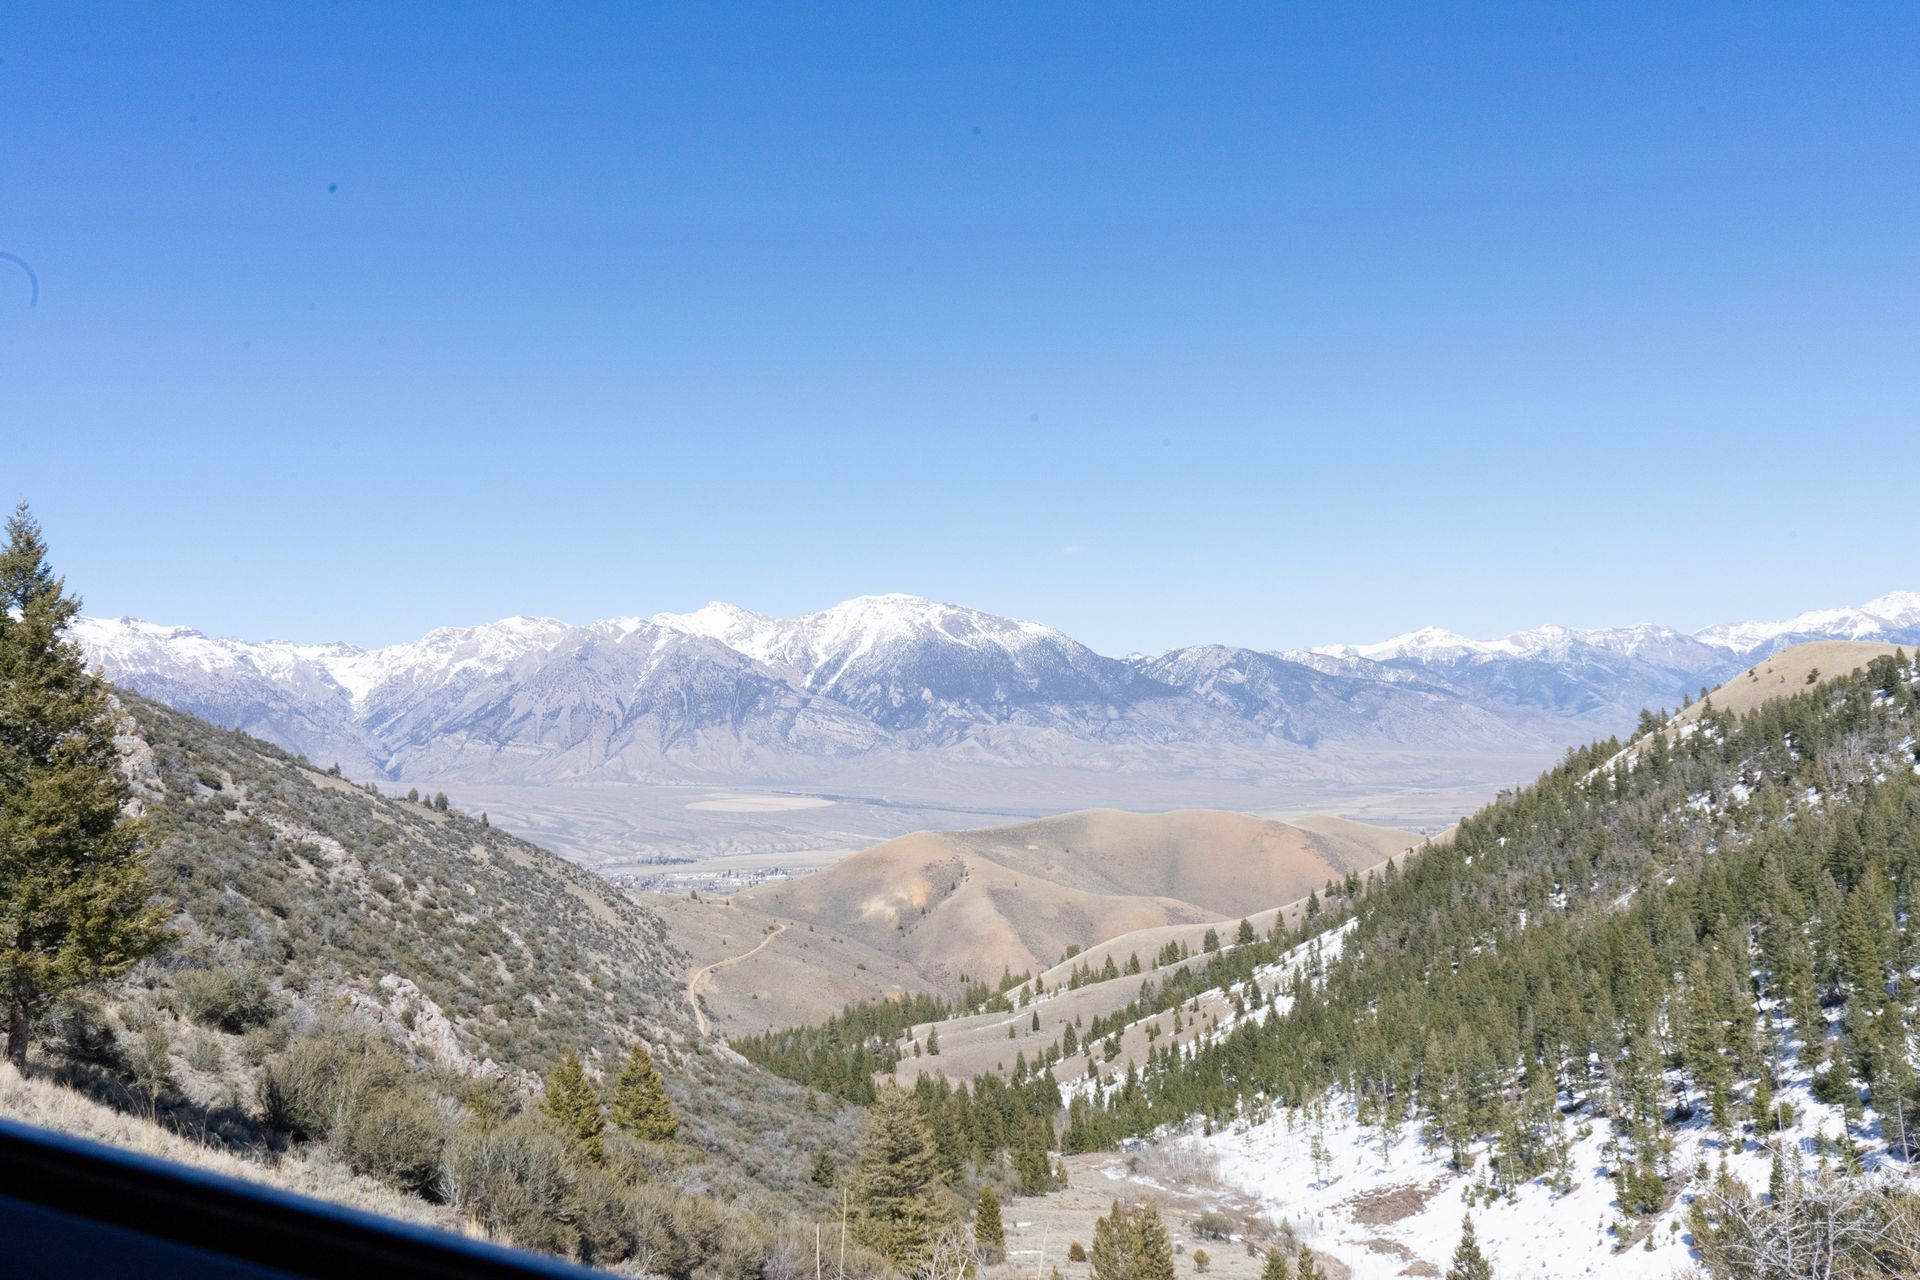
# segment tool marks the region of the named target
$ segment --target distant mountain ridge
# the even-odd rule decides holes
[[[363,776],[553,781],[808,782],[885,757],[969,768],[1007,766],[1261,778],[1311,772],[1364,783],[1373,767],[1443,769],[1462,754],[1546,760],[1571,743],[1627,729],[1642,706],[1671,705],[1785,645],[1821,638],[1920,643],[1920,593],[1894,592],[1857,607],[1809,612],[1782,621],[1723,624],[1691,634],[1653,624],[1587,631],[1549,625],[1484,642],[1429,628],[1379,643],[1276,652],[1203,644],[1155,656],[1105,657],[1054,628],[905,595],[864,596],[816,613],[781,620],[717,602],[692,613],[606,619],[583,626],[532,616],[430,632],[417,641],[368,650],[346,645],[228,640],[131,619],[82,618],[75,634],[105,676],[154,698]]]

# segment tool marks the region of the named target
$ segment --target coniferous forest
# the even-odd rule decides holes
[[[1920,869],[1920,791],[1915,662],[1903,652],[1736,717],[1707,703],[1692,717],[1647,716],[1637,740],[1597,742],[1466,820],[1450,838],[1360,884],[1337,885],[1297,931],[1238,939],[1197,966],[1143,979],[1139,997],[1074,1043],[1053,1045],[1009,1073],[951,1085],[927,1062],[915,1093],[944,1165],[1017,1151],[1022,1111],[1036,1132],[1051,1136],[1054,1063],[1135,1020],[1180,1007],[1199,990],[1226,989],[1248,1013],[1220,1033],[1150,1050],[1147,1062],[1091,1075],[1098,1084],[1069,1091],[1059,1141],[1063,1152],[1105,1149],[1168,1126],[1214,1126],[1339,1095],[1354,1101],[1362,1121],[1390,1134],[1408,1130],[1494,1190],[1568,1176],[1570,1113],[1603,1120],[1622,1214],[1652,1214],[1698,1173],[1673,1161],[1676,1129],[1703,1120],[1719,1135],[1758,1140],[1792,1123],[1792,1103],[1774,1098],[1789,1062],[1813,1072],[1813,1096],[1845,1112],[1849,1135],[1820,1156],[1835,1171],[1804,1182],[1828,1207],[1846,1197],[1882,1244],[1858,1250],[1856,1274],[1897,1274],[1911,1262],[1915,1205],[1895,1192],[1862,1202],[1858,1174],[1873,1151],[1906,1162],[1920,1155],[1920,1077],[1913,1034],[1920,949],[1909,926]],[[837,1093],[851,1063],[897,1062],[896,1039],[925,1015],[899,1006],[892,1016],[856,1007],[828,1028],[759,1038],[751,1049],[771,1069]],[[1721,1180],[1694,1209],[1694,1240],[1715,1276],[1774,1274],[1753,1260],[1791,1230],[1794,1199],[1784,1185],[1762,1202]],[[1263,966],[1316,937],[1326,944],[1314,963],[1269,982]],[[1778,1156],[1774,1180],[1803,1179]]]

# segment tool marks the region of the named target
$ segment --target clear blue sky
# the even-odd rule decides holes
[[[1914,493],[1920,426],[1920,7],[1905,5],[858,5],[321,5],[95,6],[15,0],[0,10],[0,250],[31,265],[0,259],[0,497],[30,499],[88,608],[250,636],[383,642],[521,611],[578,619],[728,601],[794,613],[863,592],[906,590],[1048,621],[1112,653],[1214,639],[1268,646],[1378,637],[1430,622],[1485,635],[1541,621],[1710,623],[1920,588]]]

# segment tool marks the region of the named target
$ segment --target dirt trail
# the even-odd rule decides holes
[[[712,1024],[699,1003],[698,987],[719,969],[750,957],[766,947],[788,928],[788,924],[783,922],[776,925],[756,946],[745,952],[702,967],[691,974],[686,985],[685,997],[694,1015],[699,1033],[704,1036],[712,1035]]]

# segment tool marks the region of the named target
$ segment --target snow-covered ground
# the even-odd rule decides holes
[[[1489,1187],[1487,1151],[1478,1150],[1475,1174],[1459,1174],[1447,1167],[1445,1150],[1426,1151],[1418,1124],[1409,1124],[1384,1148],[1379,1128],[1359,1123],[1351,1100],[1337,1094],[1317,1106],[1284,1110],[1204,1136],[1192,1134],[1161,1139],[1215,1157],[1221,1179],[1256,1196],[1276,1222],[1285,1220],[1309,1245],[1346,1263],[1356,1280],[1443,1273],[1459,1238],[1462,1215],[1471,1212],[1481,1245],[1501,1280],[1566,1280],[1593,1275],[1669,1280],[1695,1263],[1687,1225],[1693,1195],[1721,1166],[1756,1193],[1766,1192],[1772,1165],[1772,1152],[1747,1133],[1725,1148],[1703,1111],[1675,1132],[1669,1185],[1685,1184],[1651,1223],[1623,1220],[1610,1172],[1610,1121],[1579,1111],[1564,1118],[1572,1141],[1571,1187],[1561,1192],[1544,1176],[1503,1195]],[[1798,1157],[1809,1177],[1835,1158],[1817,1154],[1816,1137],[1837,1140],[1849,1132],[1842,1112],[1811,1097],[1809,1074],[1794,1054],[1785,1060],[1776,1100],[1792,1104],[1795,1124],[1769,1139]],[[1914,1178],[1914,1170],[1888,1157],[1871,1109],[1850,1131],[1874,1176]]]
[[[1330,1101],[1323,1121],[1292,1111],[1196,1140],[1219,1157],[1221,1177],[1258,1195],[1274,1219],[1287,1221],[1312,1246],[1345,1262],[1357,1280],[1444,1272],[1459,1237],[1463,1213],[1472,1212],[1483,1249],[1500,1277],[1672,1276],[1692,1261],[1683,1237],[1667,1224],[1684,1216],[1684,1205],[1678,1205],[1652,1231],[1653,1253],[1637,1248],[1615,1254],[1619,1210],[1601,1151],[1608,1137],[1604,1123],[1593,1124],[1589,1136],[1575,1140],[1573,1190],[1559,1195],[1542,1180],[1525,1185],[1514,1197],[1467,1203],[1478,1180],[1449,1170],[1443,1152],[1425,1152],[1417,1129],[1410,1127],[1383,1152],[1379,1131],[1357,1123],[1350,1103]],[[1758,1173],[1764,1187],[1767,1167],[1763,1157]],[[1316,1166],[1316,1139],[1322,1156]]]

